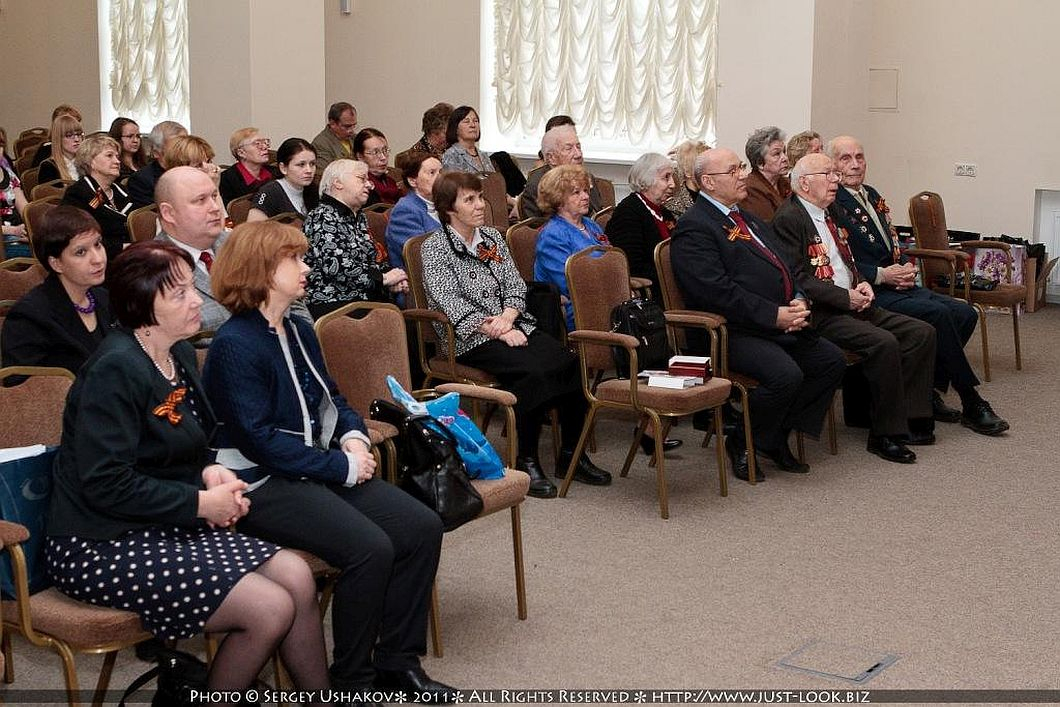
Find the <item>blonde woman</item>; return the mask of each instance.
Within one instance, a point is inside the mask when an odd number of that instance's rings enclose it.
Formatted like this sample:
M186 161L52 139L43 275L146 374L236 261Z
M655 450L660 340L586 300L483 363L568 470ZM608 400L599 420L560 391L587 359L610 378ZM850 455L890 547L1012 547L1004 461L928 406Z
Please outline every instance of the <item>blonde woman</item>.
M72 181L78 180L78 172L75 162L75 156L85 136L80 120L68 114L60 114L52 123L51 132L52 155L41 163L38 172L38 185L57 179Z

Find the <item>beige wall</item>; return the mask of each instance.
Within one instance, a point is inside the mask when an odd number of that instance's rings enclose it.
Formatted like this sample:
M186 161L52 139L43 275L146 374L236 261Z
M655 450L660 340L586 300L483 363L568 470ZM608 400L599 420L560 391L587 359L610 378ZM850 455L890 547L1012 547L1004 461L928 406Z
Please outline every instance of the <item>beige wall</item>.
M816 0L814 11L812 105L810 126L825 138L844 133L866 134L868 124L868 91L865 79L867 72L867 58L855 61L850 58L864 56L862 46L871 26L871 0Z

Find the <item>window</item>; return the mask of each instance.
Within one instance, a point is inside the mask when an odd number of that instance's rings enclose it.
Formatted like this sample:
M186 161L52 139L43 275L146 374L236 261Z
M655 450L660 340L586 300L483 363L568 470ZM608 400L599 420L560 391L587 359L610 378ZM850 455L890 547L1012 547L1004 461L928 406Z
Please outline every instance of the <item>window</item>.
M587 159L628 161L648 151L664 152L683 139L696 138L712 143L715 137L717 0L482 0L482 94L483 146L487 149L505 149L521 154L537 154L545 122L554 114L568 114L574 118Z
M136 121L144 134L162 120L174 120L189 128L190 116L188 78L187 0L98 0L101 88L101 113L103 128L108 127L115 117L124 116Z

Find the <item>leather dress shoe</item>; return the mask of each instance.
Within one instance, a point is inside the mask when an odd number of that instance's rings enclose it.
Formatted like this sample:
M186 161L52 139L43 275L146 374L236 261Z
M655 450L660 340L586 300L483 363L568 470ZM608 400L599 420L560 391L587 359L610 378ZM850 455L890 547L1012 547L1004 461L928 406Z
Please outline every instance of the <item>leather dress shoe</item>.
M932 401L933 417L935 421L947 423L956 423L960 421L961 415L960 411L947 405L938 391L933 391Z
M785 441L779 449L774 451L766 450L758 450L775 463L779 469L791 473L808 473L810 468L808 464L800 461L791 451L787 443Z
M730 435L725 438L725 448L730 460L734 477L746 481L750 481L749 464L750 455L744 443L742 434L738 435ZM756 458L756 474L755 479L757 483L765 482L766 477Z
M868 439L867 450L885 460L897 463L914 463L916 460L916 454L910 450L900 441L896 437L870 435Z
M417 667L400 670L390 670L376 669L374 688L382 690L401 690L407 693L406 697L411 701L438 704L449 704L455 701L457 697L456 689L432 679L426 674L422 667Z
M640 440L640 445L645 454L653 455L655 451L655 439L643 433ZM680 447L684 441L677 439L666 439L662 445L664 453ZM634 434L637 432L634 429Z
M590 485L604 486L612 484L612 477L610 473L595 466L588 457L583 453L574 468L574 480ZM572 458L573 452L569 450L562 450L556 464L555 475L561 479L565 479Z
M989 403L984 400L980 400L970 406L966 407L961 415L960 421L962 425L977 433L989 436L999 435L1009 429L1009 423L995 414Z
M525 472L530 476L530 484L527 494L534 497L547 499L556 497L558 492L556 487L541 468L539 460L534 456L516 457L515 468Z

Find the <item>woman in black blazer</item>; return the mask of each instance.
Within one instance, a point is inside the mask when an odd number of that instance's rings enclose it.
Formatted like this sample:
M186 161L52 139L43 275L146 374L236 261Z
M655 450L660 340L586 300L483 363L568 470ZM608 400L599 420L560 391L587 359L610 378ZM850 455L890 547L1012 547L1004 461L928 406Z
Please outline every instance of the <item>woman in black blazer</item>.
M133 207L126 191L116 183L120 173L120 145L105 133L97 133L86 138L77 151L75 161L81 177L66 189L61 203L77 207L89 213L98 222L109 261L113 260L121 252L124 243L128 241L127 216Z
M657 153L648 153L638 158L631 167L628 180L633 192L617 205L605 230L611 244L625 251L631 276L651 279L653 299L660 300L660 292L654 258L654 249L659 242L669 237L677 223L674 215L662 204L672 196L676 187L673 175L673 165L667 157Z
M101 287L108 262L98 224L89 214L71 206L58 206L44 215L34 241L36 256L49 274L45 280L19 300L6 317L0 339L3 366L49 366L65 368L76 373L101 342L111 323L108 293Z

